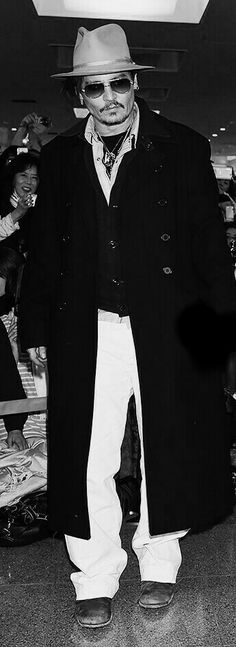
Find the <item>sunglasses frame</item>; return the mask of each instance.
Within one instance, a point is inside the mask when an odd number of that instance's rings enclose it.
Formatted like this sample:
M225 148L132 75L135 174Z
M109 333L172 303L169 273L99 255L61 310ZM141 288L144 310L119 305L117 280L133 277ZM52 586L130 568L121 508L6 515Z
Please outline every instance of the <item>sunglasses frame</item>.
M104 83L100 81L88 83L85 87L85 88L81 88L81 91L87 98L92 99L100 98L104 93L106 87L110 87L111 91L120 94L125 94L129 92L131 86L134 85L134 81L126 77L120 77L116 79L111 79L108 83ZM92 85L99 85L103 86L103 91L96 96L97 97L88 96L86 93L86 88ZM118 81L128 81L130 85L129 89L128 89L123 92L119 90L113 90L111 84Z

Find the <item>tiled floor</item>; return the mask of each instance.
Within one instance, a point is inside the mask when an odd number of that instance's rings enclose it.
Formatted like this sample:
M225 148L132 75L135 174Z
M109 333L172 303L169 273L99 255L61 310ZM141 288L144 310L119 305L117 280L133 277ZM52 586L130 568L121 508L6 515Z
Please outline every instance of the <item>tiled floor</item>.
M139 574L136 559L130 548L130 542L135 527L125 525L122 532L124 546L129 553L128 565L121 579L120 589L114 600L114 615L112 624L106 628L93 630L80 629L73 618L74 606L74 595L69 576L72 569L67 557L63 541L51 538L22 548L0 548L0 645L6 647L96 647L236 647L236 511L235 514L223 523L206 532L186 537L182 542L183 563L180 571L174 600L168 609L160 611L140 609L137 603L139 591Z

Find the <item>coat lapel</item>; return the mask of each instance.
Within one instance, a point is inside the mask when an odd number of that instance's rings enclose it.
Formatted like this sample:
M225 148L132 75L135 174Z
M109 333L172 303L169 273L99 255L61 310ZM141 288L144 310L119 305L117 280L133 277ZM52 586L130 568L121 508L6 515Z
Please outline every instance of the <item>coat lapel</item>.
M125 183L125 199L131 198L137 191L137 178L142 178L142 187L143 193L148 187L155 172L156 180L162 175L162 171L167 168L169 164L176 146L176 142L174 134L169 126L169 122L163 118L158 116L149 110L144 102L140 99L137 100L140 111L140 127L136 149L125 155L119 168L117 179L112 191L112 196L116 202L118 201Z
M142 100L138 98L137 102L140 110L140 129L136 149L125 155L119 168L116 181L111 193L111 199L118 203L125 182L125 193L126 199L131 198L137 192L137 177L142 176L142 188L148 187L150 178L155 172L157 179L163 170L168 164L176 144L174 133L171 129L168 121L150 111ZM90 234L94 235L96 224L96 198L100 200L105 198L99 183L93 161L91 146L84 140L84 132L88 118L78 123L62 136L71 139L71 162L68 166L67 182L69 201L72 195L74 209L80 213ZM136 154L141 152L141 156Z

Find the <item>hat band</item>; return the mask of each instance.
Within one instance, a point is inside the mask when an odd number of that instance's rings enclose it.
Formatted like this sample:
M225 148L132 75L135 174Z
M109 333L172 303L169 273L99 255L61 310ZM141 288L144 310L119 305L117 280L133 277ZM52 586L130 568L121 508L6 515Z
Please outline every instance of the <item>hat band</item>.
M106 60L98 62L97 61L86 63L85 61L83 64L75 65L73 69L76 70L76 69L80 69L86 67L90 67L106 65L120 63L127 63L135 65L135 61L134 63L130 58L126 57L125 58L119 59Z

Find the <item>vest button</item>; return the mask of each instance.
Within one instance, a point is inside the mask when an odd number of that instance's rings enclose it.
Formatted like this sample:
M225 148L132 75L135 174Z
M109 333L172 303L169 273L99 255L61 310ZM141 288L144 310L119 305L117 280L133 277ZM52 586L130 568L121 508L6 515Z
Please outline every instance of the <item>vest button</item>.
M113 204L112 207L113 208L118 208L118 205L117 204Z
M173 273L172 269L169 267L163 267L162 269L164 273L164 274L169 275Z
M158 206L164 207L167 206L168 202L167 199L163 198L164 199L161 199L157 202Z

